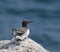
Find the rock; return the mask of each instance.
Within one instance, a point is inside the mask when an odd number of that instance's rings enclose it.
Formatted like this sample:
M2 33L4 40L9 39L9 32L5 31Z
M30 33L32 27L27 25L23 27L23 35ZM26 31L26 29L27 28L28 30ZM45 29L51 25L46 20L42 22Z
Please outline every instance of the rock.
M1 40L0 43L0 52L50 52L41 46L43 45L41 45L29 38L28 38L23 41L18 41L18 42L14 40Z

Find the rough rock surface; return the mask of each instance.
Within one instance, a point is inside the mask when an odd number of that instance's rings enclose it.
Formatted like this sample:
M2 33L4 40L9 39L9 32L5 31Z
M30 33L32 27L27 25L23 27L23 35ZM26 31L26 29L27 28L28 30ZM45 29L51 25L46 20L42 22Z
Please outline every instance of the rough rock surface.
M0 43L0 52L49 52L49 51L42 47L43 46L39 44L32 40L33 39L28 38L28 39L23 40L25 41L17 41L19 42L12 40L1 40Z

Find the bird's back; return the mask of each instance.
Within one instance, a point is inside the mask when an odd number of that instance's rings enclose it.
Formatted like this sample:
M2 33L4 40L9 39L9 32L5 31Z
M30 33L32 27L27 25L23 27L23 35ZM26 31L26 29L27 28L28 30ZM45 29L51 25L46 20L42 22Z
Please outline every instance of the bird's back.
M20 28L14 28L13 31L13 36L14 34L17 35L21 35L25 33L26 32L28 28L22 27Z

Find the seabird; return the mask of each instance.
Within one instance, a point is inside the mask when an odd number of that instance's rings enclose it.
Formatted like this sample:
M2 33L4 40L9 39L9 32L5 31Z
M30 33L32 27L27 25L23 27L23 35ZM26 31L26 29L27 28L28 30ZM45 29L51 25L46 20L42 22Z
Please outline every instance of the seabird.
M15 28L12 30L14 39L18 41L21 41L27 38L28 37L30 32L28 24L33 22L34 21L27 20L23 20L22 23L22 27L20 28Z

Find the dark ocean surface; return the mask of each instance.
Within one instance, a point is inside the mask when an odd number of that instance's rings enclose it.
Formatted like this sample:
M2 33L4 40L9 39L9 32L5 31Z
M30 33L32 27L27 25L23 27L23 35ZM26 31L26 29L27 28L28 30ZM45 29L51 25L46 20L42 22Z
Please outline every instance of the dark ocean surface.
M31 24L30 25L30 30L31 32L29 37L31 38L40 44L44 45L42 46L44 47L50 51L51 52L60 52L60 0L0 0L0 40L11 39L12 39L12 30L13 28L17 28L21 27L21 21L25 19L33 20L35 22Z

